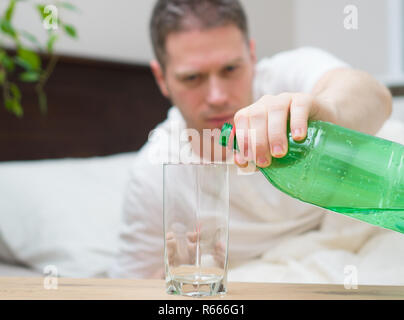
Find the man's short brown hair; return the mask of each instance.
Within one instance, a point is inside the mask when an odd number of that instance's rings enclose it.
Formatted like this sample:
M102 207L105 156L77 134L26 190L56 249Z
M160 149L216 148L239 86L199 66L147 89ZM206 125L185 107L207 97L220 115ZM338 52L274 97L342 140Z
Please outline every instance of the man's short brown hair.
M166 59L165 41L169 33L195 29L205 29L233 24L238 27L245 37L248 42L248 32L247 19L243 8L238 0L157 0L153 10L150 22L150 30L153 49L156 57L163 69Z

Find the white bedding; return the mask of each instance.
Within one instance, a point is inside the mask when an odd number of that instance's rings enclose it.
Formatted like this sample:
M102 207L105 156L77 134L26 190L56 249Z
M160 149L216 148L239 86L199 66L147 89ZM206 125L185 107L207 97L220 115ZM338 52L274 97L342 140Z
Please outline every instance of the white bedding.
M15 264L11 264L2 262L0 262L0 277L41 277L44 275L43 274L28 267Z
M113 156L84 159L66 159L0 163L0 276L42 276L46 266L57 266L58 276L79 277L104 277L117 252L116 242L121 223L121 206L129 167L136 153L128 153ZM404 235L365 224L329 211L325 216L325 222L322 228L284 242L260 259L241 266L231 266L228 277L230 281L252 281L343 283L355 267L358 284L404 284ZM396 100L393 119L388 121L378 135L404 144L404 122L396 121L397 117L404 121L404 99Z
M348 281L353 281L357 284L380 285L404 285L404 235L393 231L376 228L330 211L325 214L325 222L322 229L310 232L299 237L290 238L289 241L282 242L276 249L266 253L262 258L243 265L229 269L228 281L273 282L308 283L322 283L343 284Z
M59 276L78 277L104 277L117 252L117 239L121 222L121 205L129 168L136 153L128 153L111 156L82 159L67 159L0 163L0 261L23 264L42 274L46 268L52 268Z

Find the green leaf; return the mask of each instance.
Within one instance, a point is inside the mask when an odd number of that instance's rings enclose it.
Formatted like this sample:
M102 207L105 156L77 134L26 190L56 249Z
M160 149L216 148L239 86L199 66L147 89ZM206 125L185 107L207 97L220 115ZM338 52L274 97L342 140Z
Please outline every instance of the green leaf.
M41 21L45 21L45 19L49 17L50 19L47 21L48 23L53 22L50 24L57 26L61 23L59 18L58 17L57 12L54 12L57 14L54 16L52 15L52 11L48 5L37 5L36 7L40 15ZM56 9L57 9L56 5L55 8Z
M17 101L21 101L21 93L18 87L13 83L11 83L10 86L10 90L13 96Z
M23 114L23 110L21 106L20 102L15 99L13 99L9 98L11 99L6 99L5 102L6 109L13 113L18 117L21 117Z
M58 6L72 11L78 11L78 8L72 4L67 2L62 2L58 3Z
M24 30L21 30L20 33L21 36L29 41L40 49L41 47L41 45L37 38L32 34L31 33Z
M20 35L34 44L38 44L39 42L35 36L29 32L28 32L24 30L20 30Z
M0 64L4 66L5 67L7 71L12 72L14 69L15 68L13 60L7 55L5 51L0 51Z
M5 106L7 110L12 111L13 107L13 102L14 100L10 98L11 99L5 99Z
M49 53L52 53L53 51L53 47L55 42L58 38L58 35L56 34L51 34L47 42L47 49Z
M30 64L24 60L17 56L15 57L14 58L15 64L16 64L27 70L31 70L32 68Z
M77 34L76 30L72 25L64 24L63 26L66 33L68 35L73 38L77 38Z
M38 81L40 77L40 73L35 71L28 71L20 74L20 80L24 81L25 82L34 82Z
M19 48L17 51L16 63L17 63L23 67L28 70L40 70L41 66L41 61L39 55L33 51L23 48Z
M6 21L10 22L12 18L16 2L16 0L10 0L10 2L8 8L6 9L5 16Z
M3 19L1 20L0 21L0 29L6 34L10 36L15 39L17 38L17 33L16 31L11 24L10 21L6 20L7 19Z
M36 5L36 7L40 15L40 17L42 21L46 18L45 9L45 5Z

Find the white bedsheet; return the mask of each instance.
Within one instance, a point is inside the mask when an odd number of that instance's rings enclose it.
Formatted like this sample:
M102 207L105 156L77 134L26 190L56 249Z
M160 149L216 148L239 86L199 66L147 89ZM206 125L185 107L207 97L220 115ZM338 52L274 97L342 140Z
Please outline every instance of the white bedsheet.
M136 153L128 153L110 156L81 159L67 159L7 162L0 164L0 261L11 263L19 263L28 266L37 272L42 273L50 268L63 277L101 277L105 276L117 253L117 241L121 223L121 208L126 182L129 176L129 168Z
M321 230L314 231L281 243L276 249L264 254L262 258L240 266L229 269L228 281L271 282L308 283L324 283L343 284L349 281L359 284L388 285L404 285L404 235L399 233L370 226L335 213L330 211L326 213L326 220Z
M19 265L0 262L0 277L41 277L42 275L40 272L36 271L25 266L21 266Z

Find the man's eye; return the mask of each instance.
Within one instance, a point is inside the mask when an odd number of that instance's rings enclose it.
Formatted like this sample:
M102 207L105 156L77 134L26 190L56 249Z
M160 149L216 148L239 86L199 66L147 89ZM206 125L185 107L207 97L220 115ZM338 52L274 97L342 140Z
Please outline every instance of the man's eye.
M237 68L239 66L230 65L228 67L227 65L224 69L225 74L226 73L230 73L234 72Z
M186 82L191 82L196 81L199 77L199 75L188 75L190 76L186 76L183 80Z

